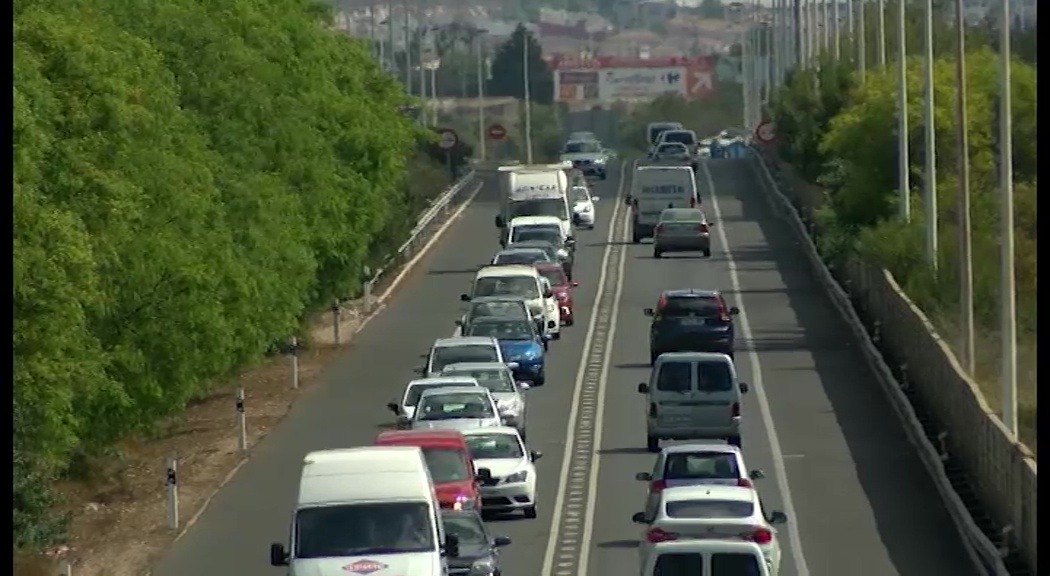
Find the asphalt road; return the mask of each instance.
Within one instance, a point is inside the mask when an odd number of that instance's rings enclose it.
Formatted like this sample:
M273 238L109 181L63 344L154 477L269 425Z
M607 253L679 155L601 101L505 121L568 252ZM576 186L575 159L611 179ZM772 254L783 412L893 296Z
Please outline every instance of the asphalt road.
M964 575L972 573L962 548L932 486L837 315L809 275L801 253L785 224L774 219L762 198L758 180L744 161L716 161L709 163L720 210L719 224L726 233L742 290L734 291L724 245L717 241L710 261L685 255L653 260L650 246L624 246L625 274L621 279L611 261L608 281L620 286L619 316L611 315L613 341L593 342L584 350L619 182L615 174L598 186L598 227L578 234L576 321L550 349L547 385L528 392L530 447L545 454L539 462L539 518L494 520L492 533L514 539L503 553L506 576L537 576L543 573L575 384L585 353L598 346L609 347L610 364L604 378L603 423L598 443L595 512L591 520L587 575L614 576L636 574L638 529L629 519L641 507L645 487L633 479L635 472L650 469L653 457L644 452L644 407L634 388L647 376L647 323L640 310L653 304L662 289L696 286L721 288L747 314L753 338L737 347L758 353L762 382L756 382L749 354L738 354L742 379L754 386L745 403L744 447L749 465L767 471L759 486L769 507L792 513L799 527L806 569L816 575ZM386 309L363 330L319 383L299 400L285 420L254 449L252 458L213 500L196 525L160 559L152 572L157 576L252 576L284 573L268 564L268 543L286 540L303 456L311 450L369 444L392 421L383 404L398 397L434 338L449 336L462 309L457 296L466 289L474 271L497 251L495 188L489 184L405 283ZM786 475L778 475L762 404L768 406ZM783 576L800 576L788 533L783 535ZM711 191L700 177L705 205L713 216ZM781 485L788 480L794 510L787 510Z

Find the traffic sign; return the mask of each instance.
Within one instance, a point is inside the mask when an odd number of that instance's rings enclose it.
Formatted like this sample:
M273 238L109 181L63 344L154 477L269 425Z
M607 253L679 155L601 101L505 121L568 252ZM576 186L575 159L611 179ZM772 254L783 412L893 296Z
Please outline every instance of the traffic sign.
M507 133L505 127L498 123L494 123L489 126L487 131L489 138L496 141L501 140L506 137Z
M458 142L458 137L454 130L445 128L440 131L440 141L439 145L441 149L448 150L456 146Z
M762 143L767 144L773 141L776 136L775 125L772 120L763 120L758 126L755 131L756 138Z

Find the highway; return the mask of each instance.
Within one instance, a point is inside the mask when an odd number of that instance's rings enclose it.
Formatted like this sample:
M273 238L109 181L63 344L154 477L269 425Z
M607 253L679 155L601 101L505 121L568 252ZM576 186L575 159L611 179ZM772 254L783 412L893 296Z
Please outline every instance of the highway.
M641 531L629 519L642 506L645 485L634 480L635 473L651 468L653 457L644 451L644 406L634 388L647 377L648 325L641 308L653 305L662 289L685 287L718 288L744 312L738 321L738 363L742 379L753 386L745 402L744 448L749 465L767 472L758 485L769 508L787 512L791 523L780 535L785 552L780 575L968 575L973 571L935 491L836 312L810 276L802 254L786 225L773 217L748 161L712 161L698 176L707 213L718 225L712 259L683 255L653 260L650 246L623 244L623 222L610 232L614 211L621 220L618 169L598 185L598 227L578 234L576 321L550 349L547 385L528 392L530 448L544 452L539 463L539 517L533 521L515 517L491 522L492 533L514 539L503 551L504 576L617 576L637 573L636 541ZM462 306L457 297L467 289L474 271L499 248L493 218L497 210L495 186L491 181L406 281L395 298L355 339L318 385L303 395L283 422L254 448L252 458L216 496L200 519L155 565L154 576L253 576L284 573L268 565L268 544L287 540L303 454L313 450L367 444L392 421L383 404L397 398L434 339L452 334Z

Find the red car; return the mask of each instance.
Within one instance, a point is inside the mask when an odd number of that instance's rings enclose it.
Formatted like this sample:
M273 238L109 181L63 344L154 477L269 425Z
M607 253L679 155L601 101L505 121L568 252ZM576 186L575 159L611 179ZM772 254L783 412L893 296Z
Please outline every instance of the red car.
M423 452L441 508L458 510L463 509L480 509L480 493L477 486L483 481L492 477L488 469L481 469L475 475L475 467L463 435L457 430L398 430L383 432L377 436L374 445L379 446L418 446Z
M558 263L543 262L534 264L540 274L548 280L559 303L562 324L567 327L574 324L573 311L573 302L572 289L578 286L578 282L569 280L563 268L562 264Z

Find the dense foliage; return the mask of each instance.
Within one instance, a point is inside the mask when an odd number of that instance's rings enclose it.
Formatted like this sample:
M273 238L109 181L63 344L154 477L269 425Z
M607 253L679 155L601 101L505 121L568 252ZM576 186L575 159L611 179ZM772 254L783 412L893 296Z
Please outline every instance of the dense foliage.
M377 68L365 45L330 30L327 8L307 0L169 0L20 0L15 3L14 172L14 413L15 545L35 547L54 539L62 526L47 521L47 485L77 455L94 452L177 411L212 382L253 359L293 332L310 307L358 291L364 266L379 263L411 225L411 216L446 179L406 182L408 163L429 163L423 142L430 140L397 110L406 100L398 83Z
M528 65L529 91L529 100L542 104L549 104L553 102L554 80L552 71L542 57L542 49L534 35L519 24L508 40L498 48L492 62L491 77L487 86L488 95L496 96L524 98L524 88L525 66Z

